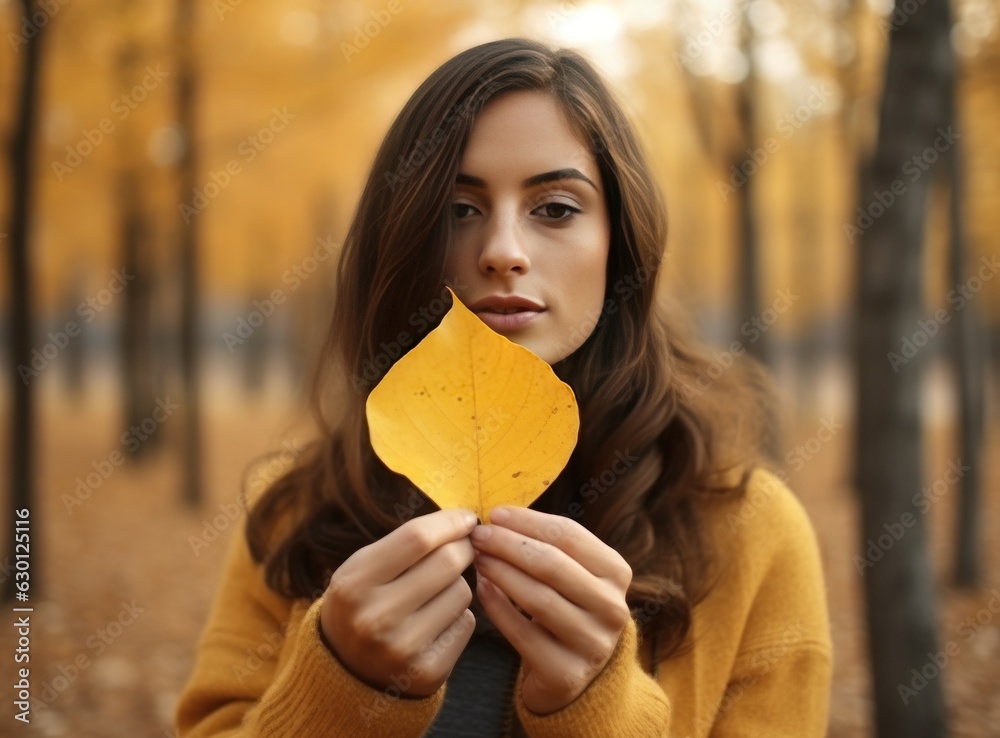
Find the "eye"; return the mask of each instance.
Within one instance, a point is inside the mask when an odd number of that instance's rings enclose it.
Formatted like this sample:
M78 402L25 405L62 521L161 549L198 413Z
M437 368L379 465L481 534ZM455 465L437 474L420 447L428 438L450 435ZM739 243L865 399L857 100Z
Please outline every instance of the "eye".
M544 218L554 221L568 221L575 215L581 212L579 209L562 202L550 202L542 205L535 209L532 213L540 213Z
M476 208L466 203L452 203L452 213L455 218L459 220L467 219L471 215L477 212Z

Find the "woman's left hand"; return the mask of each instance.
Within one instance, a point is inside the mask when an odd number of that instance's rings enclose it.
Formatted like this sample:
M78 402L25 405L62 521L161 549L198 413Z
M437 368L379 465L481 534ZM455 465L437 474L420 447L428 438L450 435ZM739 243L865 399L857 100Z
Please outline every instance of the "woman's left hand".
M490 512L491 525L478 525L471 534L479 580L478 595L486 614L521 655L524 678L521 696L527 709L542 716L565 707L583 692L608 662L631 615L625 597L633 575L625 558L571 518L518 507L498 507ZM531 617L525 618L518 607Z

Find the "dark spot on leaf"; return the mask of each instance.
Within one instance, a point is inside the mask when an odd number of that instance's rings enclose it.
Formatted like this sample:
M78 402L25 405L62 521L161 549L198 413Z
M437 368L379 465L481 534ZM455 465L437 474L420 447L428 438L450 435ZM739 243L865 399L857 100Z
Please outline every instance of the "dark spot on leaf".
M520 471L518 471L514 473L511 476L515 478L520 476L522 472Z
M543 480L543 484L547 485L549 484L549 480Z
M553 406L552 411L553 414L558 412L558 408Z

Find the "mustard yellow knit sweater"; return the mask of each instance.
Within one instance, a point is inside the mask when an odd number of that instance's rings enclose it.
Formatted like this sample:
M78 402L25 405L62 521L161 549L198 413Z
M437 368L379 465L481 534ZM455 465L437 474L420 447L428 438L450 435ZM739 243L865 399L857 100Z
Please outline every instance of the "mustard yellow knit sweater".
M514 689L515 710L524 732L534 738L615 737L809 738L825 736L828 715L832 656L824 581L815 532L801 504L775 474L757 469L743 500L715 501L706 507L706 528L722 561L721 577L709 596L694 608L687 653L662 661L651 670L649 649L641 646L636 618L628 624L610 661L582 695L563 709L543 717L529 712L520 699L521 673ZM320 641L319 602L290 601L269 590L250 555L241 529L231 539L222 580L197 650L196 665L180 697L175 719L180 738L255 736L309 738L313 736L405 738L423 736L441 707L447 683L427 698L399 700L393 690L379 691L355 679Z

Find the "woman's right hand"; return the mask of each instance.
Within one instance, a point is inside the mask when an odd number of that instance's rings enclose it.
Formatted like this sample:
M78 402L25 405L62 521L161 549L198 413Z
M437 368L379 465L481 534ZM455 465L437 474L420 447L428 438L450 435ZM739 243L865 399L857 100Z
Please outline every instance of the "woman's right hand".
M336 657L357 677L380 690L395 686L402 694L417 697L430 695L444 683L474 631L475 618L469 607L474 595L461 573L473 562L474 553L469 536L477 521L474 513L466 508L439 511L411 519L381 539L356 551L337 569L323 598L320 619L323 636Z

